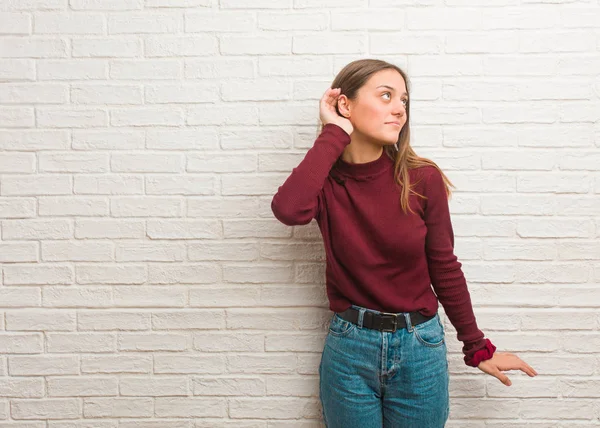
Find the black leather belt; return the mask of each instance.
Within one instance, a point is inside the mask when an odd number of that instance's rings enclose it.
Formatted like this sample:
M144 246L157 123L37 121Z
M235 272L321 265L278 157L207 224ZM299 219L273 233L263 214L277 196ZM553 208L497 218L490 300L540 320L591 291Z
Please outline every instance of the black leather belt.
M398 314L390 313L383 313L379 314L369 311L365 311L363 318L363 326L367 328L388 332L395 332L397 329L406 328L406 321L402 313ZM354 324L358 324L359 310L351 307L341 313L337 313L341 318ZM426 316L417 311L409 312L412 325L417 325L427 321L435 317L435 314L431 316Z

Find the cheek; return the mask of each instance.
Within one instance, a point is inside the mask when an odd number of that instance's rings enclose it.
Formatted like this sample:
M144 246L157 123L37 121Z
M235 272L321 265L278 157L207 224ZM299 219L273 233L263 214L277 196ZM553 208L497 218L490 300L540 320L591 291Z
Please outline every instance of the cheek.
M362 106L356 113L356 125L362 132L369 133L380 132L386 119L386 114L384 111L383 107L381 107L370 105Z

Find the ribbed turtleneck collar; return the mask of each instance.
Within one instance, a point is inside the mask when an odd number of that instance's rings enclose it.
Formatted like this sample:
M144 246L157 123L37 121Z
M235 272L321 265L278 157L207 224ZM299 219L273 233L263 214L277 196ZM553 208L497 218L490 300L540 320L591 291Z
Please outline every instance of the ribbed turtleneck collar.
M337 160L335 167L337 171L341 174L348 177L363 180L372 178L388 170L395 163L388 155L384 148L381 155L378 159L368 162L355 164L344 161L341 156Z

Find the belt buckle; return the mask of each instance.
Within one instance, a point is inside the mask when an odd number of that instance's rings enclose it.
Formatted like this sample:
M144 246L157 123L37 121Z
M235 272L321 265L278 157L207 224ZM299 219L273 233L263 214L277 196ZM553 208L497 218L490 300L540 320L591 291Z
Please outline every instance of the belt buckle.
M384 316L391 316L391 317L393 321L393 330L382 328L381 331L390 332L395 332L397 329L397 319L398 315L394 313L388 313L382 312L381 315L382 319L386 317Z

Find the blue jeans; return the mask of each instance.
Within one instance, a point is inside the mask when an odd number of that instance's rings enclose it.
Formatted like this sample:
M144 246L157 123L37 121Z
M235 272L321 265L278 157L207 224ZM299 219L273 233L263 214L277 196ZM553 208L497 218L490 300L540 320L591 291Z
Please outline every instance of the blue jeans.
M323 412L323 420L327 428L443 428L449 416L449 377L444 328L437 313L434 318L414 326L410 324L408 313L401 313L407 321L407 327L391 332L369 329L361 325L365 311L380 312L353 305L355 309L361 310L357 324L348 322L335 313L331 319L319 367L319 391Z

